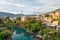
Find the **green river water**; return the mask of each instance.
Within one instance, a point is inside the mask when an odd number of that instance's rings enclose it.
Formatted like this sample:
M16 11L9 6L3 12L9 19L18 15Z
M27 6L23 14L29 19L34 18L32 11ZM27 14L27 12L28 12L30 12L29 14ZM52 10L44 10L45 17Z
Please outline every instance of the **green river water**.
M35 37L31 37L31 35L26 32L27 31L21 28L15 27L12 28L14 32L13 33L11 38L13 39L11 40L36 40Z

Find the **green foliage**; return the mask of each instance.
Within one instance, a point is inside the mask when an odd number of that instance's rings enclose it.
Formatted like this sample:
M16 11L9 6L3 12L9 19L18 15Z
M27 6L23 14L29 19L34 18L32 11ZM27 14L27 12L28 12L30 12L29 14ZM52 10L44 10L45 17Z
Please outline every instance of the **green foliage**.
M12 33L13 32L9 29L5 27L1 27L0 30L0 39L3 40L5 39L3 38L7 35L9 37L11 37Z
M49 17L50 15L49 14L45 14L45 17Z
M55 30L45 26L46 25L42 25L42 21L40 20L35 20L34 18L28 17L27 16L27 20L24 22L22 22L20 17L18 17L15 19L13 20L15 21L10 20L9 17L4 18L6 19L2 18L0 20L0 40L4 40L4 36L7 35L10 37L12 35L11 28L9 27L14 26L19 26L21 28L25 29L34 33L38 32L36 33L44 37L44 40L60 40L60 32L56 32ZM49 16L48 14L47 16Z
M3 22L1 18L0 19L0 24L4 23Z

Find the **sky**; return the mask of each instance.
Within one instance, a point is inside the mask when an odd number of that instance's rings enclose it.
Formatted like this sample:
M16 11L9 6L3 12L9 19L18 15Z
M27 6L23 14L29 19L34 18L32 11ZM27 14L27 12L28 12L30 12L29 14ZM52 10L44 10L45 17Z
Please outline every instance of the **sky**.
M44 12L42 13L50 11L57 9L59 9L60 7L60 0L0 0L0 11L5 12L13 13L14 14L21 14L21 12L22 10L24 14L32 14L37 13L35 14L40 13Z

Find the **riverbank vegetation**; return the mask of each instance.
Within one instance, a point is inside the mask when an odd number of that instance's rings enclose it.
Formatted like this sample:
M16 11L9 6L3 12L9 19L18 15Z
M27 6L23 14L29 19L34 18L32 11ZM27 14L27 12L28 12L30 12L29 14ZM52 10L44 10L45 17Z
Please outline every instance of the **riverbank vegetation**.
M60 32L58 32L55 30L51 28L47 27L44 25L42 25L42 20L36 20L33 18L29 17L28 16L26 21L21 21L21 19L22 18L18 17L12 20L8 17L4 18L0 18L0 39L3 40L4 40L6 36L9 38L11 37L12 33L11 28L12 26L16 26L24 29L29 32L31 32L35 35L40 35L42 39L43 38L45 40L60 40Z
M11 36L13 31L12 30L10 26L12 24L11 21L7 20L3 18L0 18L0 40L11 40Z

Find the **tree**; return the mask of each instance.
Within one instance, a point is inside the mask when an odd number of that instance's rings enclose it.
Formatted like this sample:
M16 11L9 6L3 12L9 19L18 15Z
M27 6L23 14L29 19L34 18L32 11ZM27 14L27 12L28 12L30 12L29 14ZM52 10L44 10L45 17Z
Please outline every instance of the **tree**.
M3 22L3 21L0 17L0 24L4 23Z

